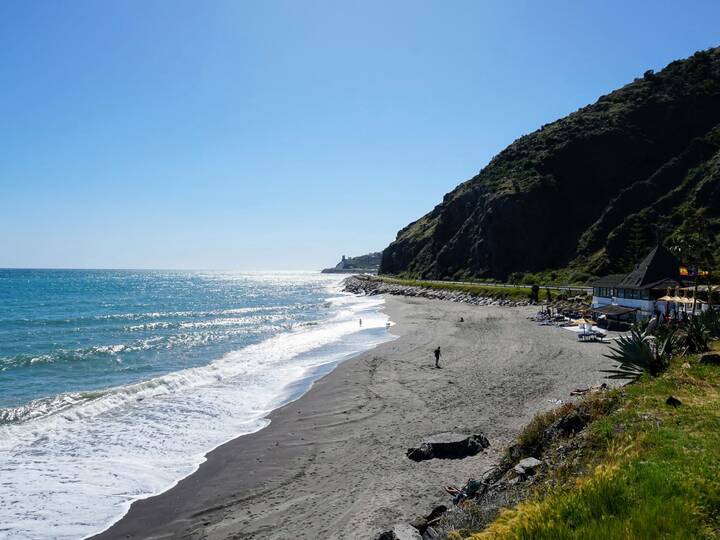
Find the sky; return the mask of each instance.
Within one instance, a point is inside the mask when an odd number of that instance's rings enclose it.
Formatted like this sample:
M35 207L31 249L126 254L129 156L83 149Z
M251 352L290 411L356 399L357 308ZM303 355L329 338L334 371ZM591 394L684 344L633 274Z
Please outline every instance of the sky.
M573 111L644 73L720 43L720 1L454 1L394 0L332 1L36 0L0 1L0 267L217 269L238 270L316 269L335 264L342 254L353 255L385 249L400 229L432 209L448 191L475 174L513 140Z

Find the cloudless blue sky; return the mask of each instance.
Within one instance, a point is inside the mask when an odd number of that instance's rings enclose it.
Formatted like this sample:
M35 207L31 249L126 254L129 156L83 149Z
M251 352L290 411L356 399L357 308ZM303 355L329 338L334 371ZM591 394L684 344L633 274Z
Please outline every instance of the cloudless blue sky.
M480 170L490 158L516 138L581 107L645 72L720 43L720 1L619 1L307 1L49 0L0 1L0 267L216 268L221 269L311 269L333 264L341 254L353 255L384 248L401 228L430 210L451 189Z

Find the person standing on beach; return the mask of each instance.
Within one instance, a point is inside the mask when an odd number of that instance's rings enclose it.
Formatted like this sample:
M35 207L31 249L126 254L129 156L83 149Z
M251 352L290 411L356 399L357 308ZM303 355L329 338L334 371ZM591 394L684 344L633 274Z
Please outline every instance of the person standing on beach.
M439 363L441 352L440 346L439 346L434 350L435 360L435 366L436 368L440 368Z

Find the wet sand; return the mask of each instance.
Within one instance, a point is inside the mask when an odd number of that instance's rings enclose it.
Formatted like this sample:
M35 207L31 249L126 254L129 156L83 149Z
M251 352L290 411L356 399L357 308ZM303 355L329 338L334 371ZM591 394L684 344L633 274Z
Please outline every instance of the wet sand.
M165 493L134 503L125 517L95 539L187 538L192 539L285 539L372 538L395 523L428 513L436 504L450 504L442 485L459 484L489 468L535 413L555 407L553 400L571 401L570 390L605 381L600 370L612 364L602 356L608 346L595 343L578 343L575 333L559 328L541 327L525 319L537 308L481 307L421 298L387 297L385 310L396 324L391 331L400 337L343 363L319 381L299 399L271 413L271 425L256 433L240 437L210 452L198 471ZM486 434L492 446L483 453L460 460L433 460L416 463L405 457L406 448L417 445L424 436L449 430ZM433 348L442 346L441 370L434 367Z

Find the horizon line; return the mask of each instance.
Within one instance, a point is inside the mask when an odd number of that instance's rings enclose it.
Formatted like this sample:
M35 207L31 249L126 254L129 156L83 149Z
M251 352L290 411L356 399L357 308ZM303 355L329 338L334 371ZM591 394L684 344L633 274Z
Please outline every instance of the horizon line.
M318 269L248 269L226 268L172 268L150 267L141 268L99 267L22 267L18 266L4 267L0 266L0 271L9 270L54 270L77 271L165 271L208 272L321 272L322 268Z

